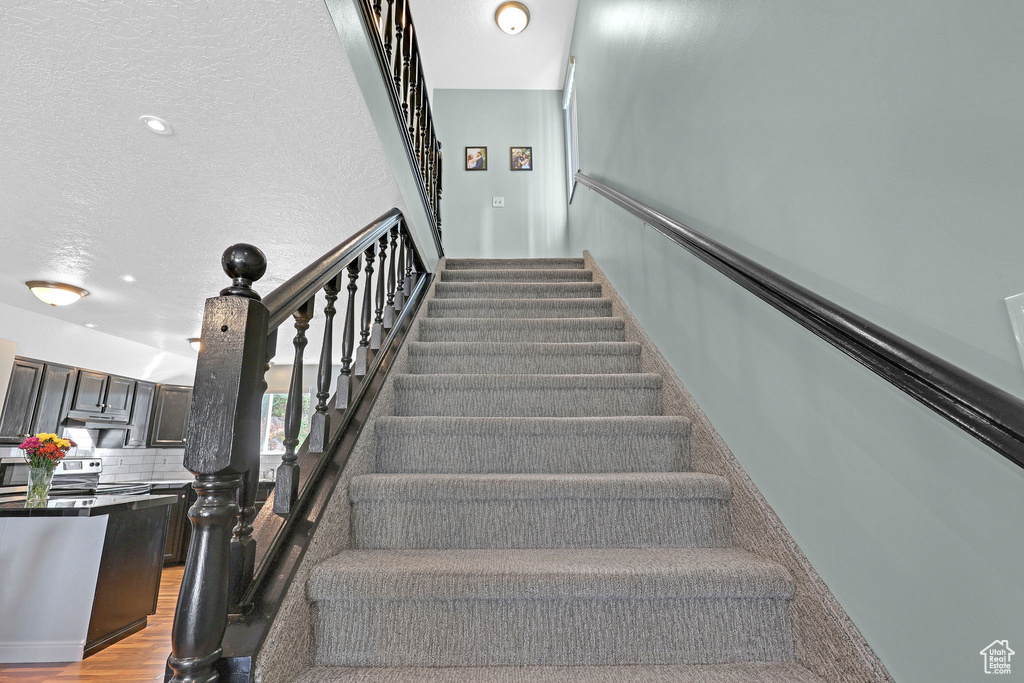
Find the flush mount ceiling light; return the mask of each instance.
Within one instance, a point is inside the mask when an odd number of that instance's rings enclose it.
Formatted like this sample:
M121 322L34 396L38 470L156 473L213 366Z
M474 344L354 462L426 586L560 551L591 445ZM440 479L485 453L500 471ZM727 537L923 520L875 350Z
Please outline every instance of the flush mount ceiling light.
M174 132L173 127L166 121L158 117L149 115L140 117L140 122L144 124L150 131L160 135L171 136Z
M199 352L201 349L201 338L188 338L188 341L194 351Z
M530 14L528 8L523 3L515 1L509 1L501 4L497 9L495 13L495 20L499 28L504 32L510 35L518 34L526 28L530 19Z
M71 285L53 281L26 281L26 285L38 299L52 306L64 306L75 302L89 294L87 290Z

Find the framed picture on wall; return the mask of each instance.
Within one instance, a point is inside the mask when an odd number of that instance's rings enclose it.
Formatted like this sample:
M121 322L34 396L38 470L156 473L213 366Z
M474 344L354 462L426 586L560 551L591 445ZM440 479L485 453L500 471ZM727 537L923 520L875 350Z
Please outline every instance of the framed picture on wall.
M532 157L532 147L510 147L511 163L511 171L529 171L533 170Z
M487 171L487 146L481 146L479 147L466 147L466 161L465 170L470 171Z

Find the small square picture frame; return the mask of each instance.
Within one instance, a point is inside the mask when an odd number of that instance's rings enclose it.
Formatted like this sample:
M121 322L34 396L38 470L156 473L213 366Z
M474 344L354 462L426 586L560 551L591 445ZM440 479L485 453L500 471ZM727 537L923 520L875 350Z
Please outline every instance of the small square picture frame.
M533 171L532 147L528 146L510 147L510 167L512 171Z
M487 146L468 146L464 149L466 150L465 171L487 171Z

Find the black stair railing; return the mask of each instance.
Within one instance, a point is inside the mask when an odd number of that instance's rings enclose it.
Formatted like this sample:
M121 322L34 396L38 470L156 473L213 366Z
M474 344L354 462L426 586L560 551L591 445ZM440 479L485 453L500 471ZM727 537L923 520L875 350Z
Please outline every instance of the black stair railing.
M821 296L615 189L578 171L575 179L636 217L790 318L1020 467L1024 468L1024 401Z
M360 12L369 35L398 126L402 132L409 161L418 182L421 198L428 211L431 227L439 254L443 255L441 244L441 196L442 146L436 135L416 32L408 0L359 0Z
M258 600L264 635L274 611L260 591L274 580L277 605L300 558L290 537L311 529L293 522L317 499L329 494L348 455L338 456L349 426L367 413L431 278L400 210L392 209L261 299L252 286L266 273L266 258L258 248L243 243L232 246L222 256L222 266L233 283L206 303L184 464L196 477L197 501L189 512L193 530L172 630L172 653L168 660L168 677L175 682L211 681L228 669L232 680L248 679L257 642L251 622L245 629L248 645L231 647L234 666L225 666L223 642L229 623L244 623ZM259 482L261 439L261 403L268 386L265 377L276 349L279 326L290 321L295 334L284 430L284 456L277 472L272 515L261 516L259 527L254 526L256 490ZM322 291L324 331L315 384L315 406L307 417L303 408L303 372L307 333L318 311L317 299ZM331 401L334 355L335 302L345 296L340 367ZM300 444L300 424L309 417L309 436ZM357 316L357 297L362 296L361 315ZM291 564L282 570L281 555Z

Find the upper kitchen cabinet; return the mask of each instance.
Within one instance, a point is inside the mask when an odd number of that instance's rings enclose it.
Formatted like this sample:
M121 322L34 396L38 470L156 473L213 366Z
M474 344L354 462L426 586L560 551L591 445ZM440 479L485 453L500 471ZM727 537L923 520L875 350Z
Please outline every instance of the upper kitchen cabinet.
M64 420L69 412L75 389L78 370L69 366L46 363L39 391L39 395L31 430L32 434L41 433L60 433Z
M187 433L189 414L192 398L193 388L188 386L161 385L157 386L155 405L151 424L149 445L155 447L184 447Z
M136 385L129 427L124 446L130 448L145 448L148 444L151 421L157 385L150 382L138 381Z
M45 363L17 358L14 364L5 400L3 412L0 416L0 443L18 444L31 433L34 415L43 378Z
M82 421L92 419L127 423L131 412L136 383L133 379L86 370L79 370L78 379L70 412L71 417Z

